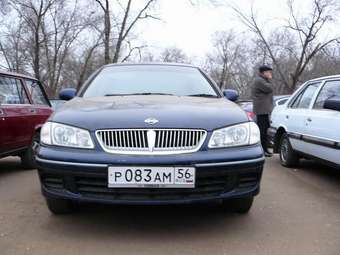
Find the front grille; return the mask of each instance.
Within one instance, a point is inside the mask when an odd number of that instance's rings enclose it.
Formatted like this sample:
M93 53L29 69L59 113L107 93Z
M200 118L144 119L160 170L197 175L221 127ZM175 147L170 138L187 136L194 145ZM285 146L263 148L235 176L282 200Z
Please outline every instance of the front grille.
M202 130L180 129L119 129L115 130L100 130L96 132L97 139L102 147L105 151L111 153L134 154L172 154L193 152L199 150L205 139L206 135L206 131Z

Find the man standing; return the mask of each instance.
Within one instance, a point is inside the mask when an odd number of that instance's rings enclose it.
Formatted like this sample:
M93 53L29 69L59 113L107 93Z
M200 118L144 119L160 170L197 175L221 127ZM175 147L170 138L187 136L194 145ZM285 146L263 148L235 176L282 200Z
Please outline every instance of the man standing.
M253 102L253 110L256 115L258 125L260 130L261 136L261 143L266 157L271 157L272 155L268 150L268 146L267 131L270 126L270 115L273 109L273 87L271 83L272 77L272 68L264 65L259 67L259 75L255 80L252 86L252 91L251 91Z

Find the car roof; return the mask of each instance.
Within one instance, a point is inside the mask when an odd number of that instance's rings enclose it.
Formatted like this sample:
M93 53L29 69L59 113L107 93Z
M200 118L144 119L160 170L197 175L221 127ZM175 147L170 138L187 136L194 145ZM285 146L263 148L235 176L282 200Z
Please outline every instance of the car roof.
M168 66L178 66L185 67L198 68L198 67L191 64L181 63L163 62L143 62L141 63L117 63L105 65L104 67L115 66L136 66L151 65Z
M340 79L340 75L332 75L330 76L325 76L313 79L308 81L309 82L324 80L335 79Z
M274 98L274 100L284 99L289 97L292 95L276 95L272 98Z
M14 72L7 71L5 70L1 70L0 68L0 75L6 75L16 77L29 79L33 80L37 80L37 79L31 76L27 75Z

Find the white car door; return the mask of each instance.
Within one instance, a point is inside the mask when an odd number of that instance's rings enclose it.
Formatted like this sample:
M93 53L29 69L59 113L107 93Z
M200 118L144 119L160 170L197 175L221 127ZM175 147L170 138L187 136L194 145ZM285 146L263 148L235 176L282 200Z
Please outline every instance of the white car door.
M288 132L291 144L294 150L304 152L307 145L304 141L299 138L304 134L306 130L305 121L313 100L315 97L317 91L321 84L321 82L317 82L312 82L305 85L304 88L297 93L289 103L286 110L284 114L285 122L284 124L287 132Z
M323 85L316 98L307 113L304 122L305 130L303 140L308 143L304 151L306 153L335 164L340 165L340 149L338 146L340 143L340 134L339 130L340 126L340 113L339 111L324 109L323 106L326 99L336 96L340 96L340 80L328 80Z

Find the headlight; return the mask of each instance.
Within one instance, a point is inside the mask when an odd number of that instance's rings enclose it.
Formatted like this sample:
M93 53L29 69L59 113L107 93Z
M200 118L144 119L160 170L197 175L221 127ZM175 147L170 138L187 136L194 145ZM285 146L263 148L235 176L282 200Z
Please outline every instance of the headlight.
M232 126L220 129L214 131L208 145L209 148L214 148L233 147L238 146L251 145L256 144L260 142L260 132L258 126L253 122L248 122L241 124Z
M46 122L42 128L41 133L41 141L43 144L63 146L66 147L83 148L90 149L95 148L91 138L90 133L86 130L66 125L50 122Z

